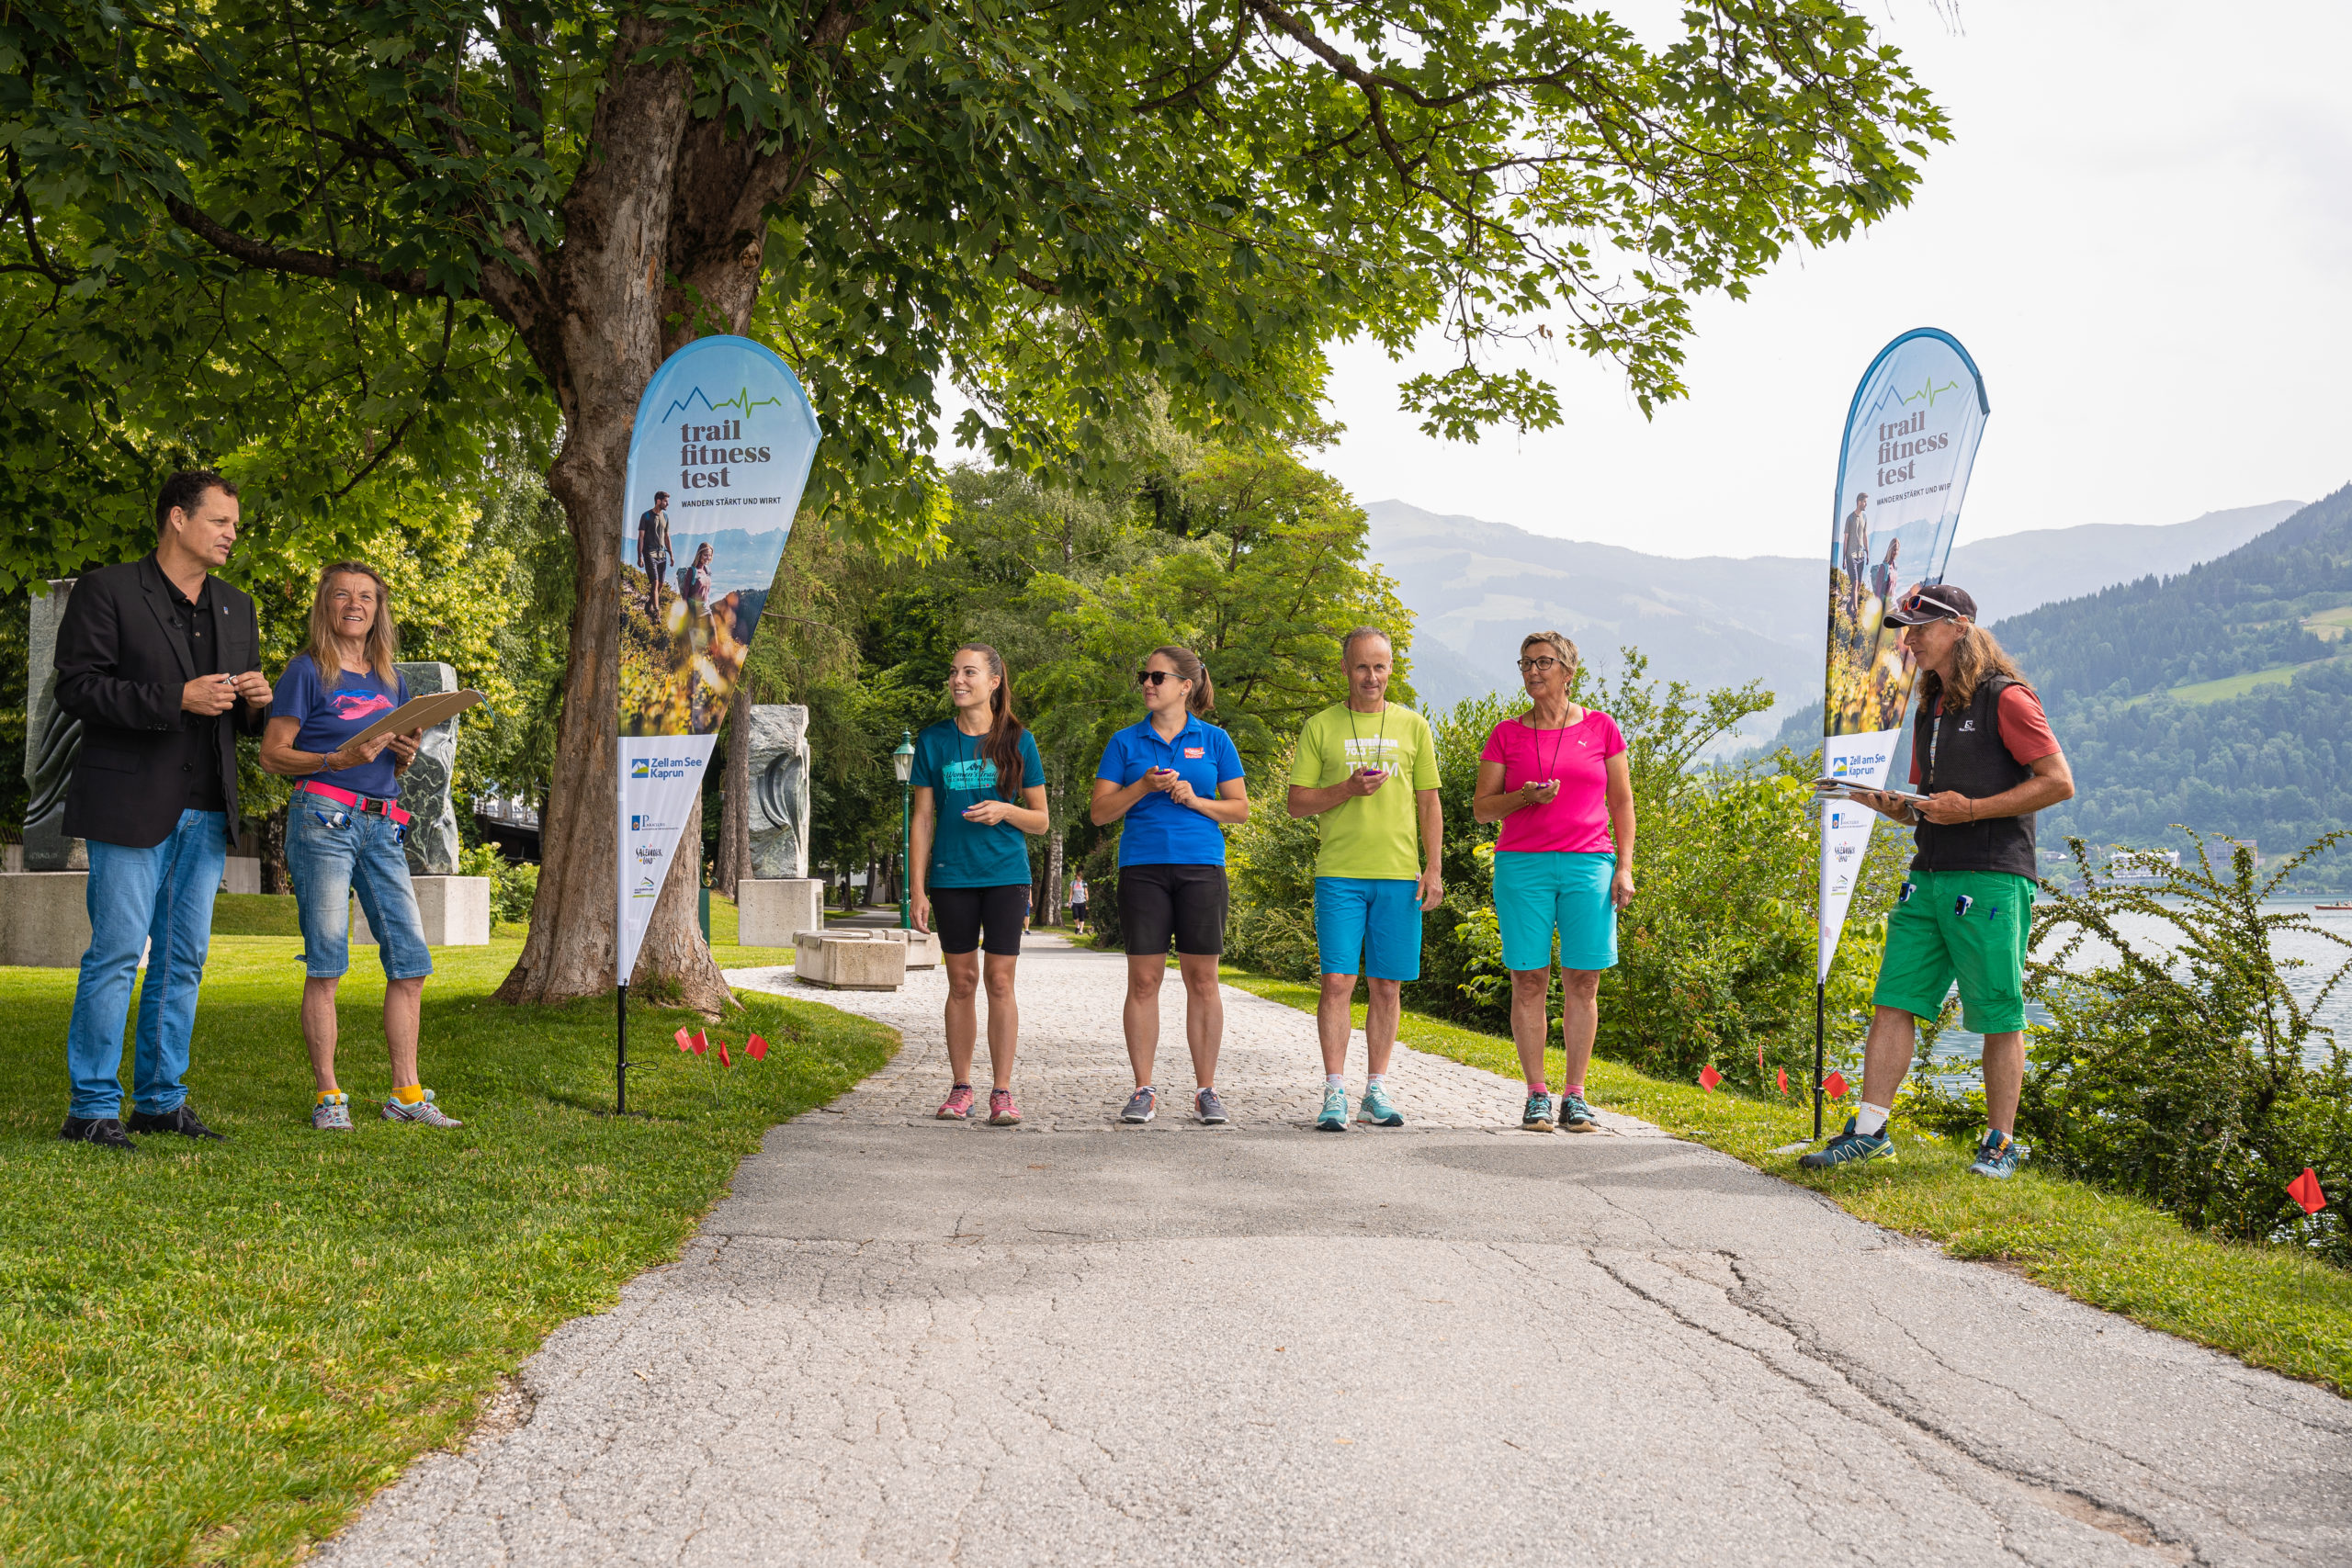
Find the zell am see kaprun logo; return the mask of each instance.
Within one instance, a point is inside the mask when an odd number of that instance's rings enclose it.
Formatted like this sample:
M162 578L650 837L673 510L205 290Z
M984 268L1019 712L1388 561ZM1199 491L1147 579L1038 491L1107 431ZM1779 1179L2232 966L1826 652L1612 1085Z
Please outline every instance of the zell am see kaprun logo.
M631 759L629 775L630 779L672 780L684 778L690 771L697 771L702 765L702 760L695 757L643 756Z
M742 423L756 408L783 405L781 398L753 399L746 388L734 396L714 402L697 387L687 398L673 400L660 423L676 423L681 444L679 487L684 490L735 488L741 468L772 462L771 446L742 444ZM695 423L679 418L699 409L716 423ZM719 411L734 409L738 417L723 417Z
M1837 778L1865 775L1870 770L1886 763L1890 759L1888 752L1881 751L1871 755L1839 756L1833 761L1830 770L1830 777Z

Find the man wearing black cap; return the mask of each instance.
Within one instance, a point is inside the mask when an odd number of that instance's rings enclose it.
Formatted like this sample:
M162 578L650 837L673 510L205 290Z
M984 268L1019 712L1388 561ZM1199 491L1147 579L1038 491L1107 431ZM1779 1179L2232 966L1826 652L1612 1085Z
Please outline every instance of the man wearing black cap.
M2072 774L2036 695L1989 632L1975 625L1976 604L1966 591L1923 583L1885 613L1922 671L1912 752L1913 795L1851 789L1850 797L1916 830L1917 849L1890 919L1866 1047L1862 1103L1843 1132L1799 1163L1815 1169L1894 1156L1887 1117L1915 1054L1915 1017L1935 1018L1957 980L1965 1028L1984 1035L1982 1065L1989 1122L1971 1170L1998 1179L2013 1175L2023 1156L2012 1138L2024 1067L2022 982L2037 869L2033 813L2074 795Z

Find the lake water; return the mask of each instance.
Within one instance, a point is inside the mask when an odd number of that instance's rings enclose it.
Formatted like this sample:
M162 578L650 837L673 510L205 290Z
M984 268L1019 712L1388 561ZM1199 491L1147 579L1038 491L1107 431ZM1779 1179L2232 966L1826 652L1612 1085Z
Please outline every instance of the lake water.
M2313 997L2352 952L2312 933L2283 932L2274 939L2274 953L2280 960L2301 959L2307 966L2287 971L2289 989L2304 1000ZM1950 1084L1976 1082L1983 1038L1954 1027L1938 1039L1935 1057L1939 1077ZM2264 903L2265 913L2305 912L2323 929L2352 940L2352 910L2323 910L2312 900L2278 900ZM2352 1044L2352 979L2346 979L2313 1021ZM2168 924L2150 917L2139 916L2120 919L2119 929L2136 944L2164 948L2177 933ZM2112 955L2103 942L2086 942L2080 955L2086 967L2095 967ZM2316 1040L2305 1058L2315 1065L2324 1055L2326 1041ZM2029 1003L2029 1014L2034 1022L2049 1022L2048 1012ZM2332 898L2325 901L2352 903L2352 897Z

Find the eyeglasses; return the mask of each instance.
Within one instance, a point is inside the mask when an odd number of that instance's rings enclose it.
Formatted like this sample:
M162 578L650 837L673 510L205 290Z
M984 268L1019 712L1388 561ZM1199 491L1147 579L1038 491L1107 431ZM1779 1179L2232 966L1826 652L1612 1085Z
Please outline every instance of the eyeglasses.
M1136 679L1140 685L1158 686L1165 682L1181 678L1169 671L1163 671L1142 670L1137 671Z
M1549 657L1539 657L1534 659L1523 658L1518 660L1518 667L1524 671L1546 672L1562 665L1561 660Z

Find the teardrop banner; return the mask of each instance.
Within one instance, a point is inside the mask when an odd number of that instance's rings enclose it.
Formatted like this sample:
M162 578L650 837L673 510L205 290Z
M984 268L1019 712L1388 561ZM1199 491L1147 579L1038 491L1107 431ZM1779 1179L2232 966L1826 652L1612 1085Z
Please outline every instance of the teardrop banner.
M808 395L792 368L769 348L748 338L722 335L696 339L666 359L640 397L628 457L616 613L619 617L616 982L620 988L620 1107L626 1106L626 990L656 902L694 803L798 507L820 434Z
M1949 333L1917 328L1893 340L1872 359L1853 397L1844 432L1830 527L1823 773L1826 783L1873 789L1884 786L1917 671L1884 612L1917 586L1941 583L1989 407L1983 378L1968 352ZM1834 795L1824 803L1819 856L1815 1085L1822 1083L1826 981L1878 814ZM1821 1134L1821 1095L1815 1089L1815 1137Z

